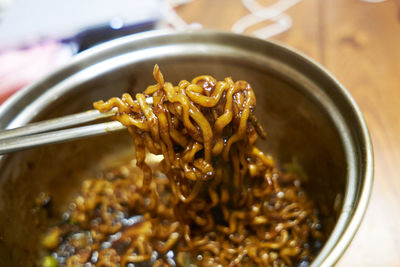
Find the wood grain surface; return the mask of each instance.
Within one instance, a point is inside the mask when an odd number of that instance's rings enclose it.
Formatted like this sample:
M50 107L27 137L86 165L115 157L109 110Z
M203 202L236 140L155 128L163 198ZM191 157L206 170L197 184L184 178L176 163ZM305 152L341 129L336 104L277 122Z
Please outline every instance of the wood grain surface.
M303 52L321 63L344 84L353 96L361 109L367 122L372 138L375 157L375 178L373 190L368 210L356 236L337 266L400 266L400 30L399 1L386 1L379 3L369 3L359 0L303 0L285 12L292 17L293 25L289 30L271 38L282 42ZM200 22L204 28L230 30L235 21L249 13L240 0L194 0L188 4L179 7L177 11L187 22ZM265 22L250 28L246 34L251 34L253 30L266 25ZM276 1L258 1L263 5L275 4Z

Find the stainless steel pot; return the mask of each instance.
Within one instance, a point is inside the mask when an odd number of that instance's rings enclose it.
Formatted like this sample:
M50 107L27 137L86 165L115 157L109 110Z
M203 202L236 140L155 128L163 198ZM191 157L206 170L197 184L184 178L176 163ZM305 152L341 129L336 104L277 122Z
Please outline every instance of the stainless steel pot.
M297 52L278 44L235 34L207 31L178 33L154 32L134 35L112 41L89 50L75 57L71 63L17 93L0 108L0 127L9 128L18 126L34 121L90 109L93 101L120 95L128 90L140 91L153 82L151 73L154 63L159 64L166 80L174 82L201 74L210 74L219 79L230 76L235 80L247 80L253 85L257 98L256 112L268 134L268 140L260 144L263 149L273 155L282 167L288 162L297 161L303 168L310 180L307 189L322 211L324 233L330 237L311 266L331 266L339 259L356 232L366 210L373 180L373 152L367 128L359 109L349 93L337 80L318 64ZM77 189L81 180L114 163L127 151L132 151L132 144L127 133L123 132L61 144L42 147L5 156L0 159L0 262L2 266L30 266L35 264L39 256L38 241L43 229L40 221L35 216L34 200L42 190L50 193L53 199L52 203L53 217L61 216L58 212Z

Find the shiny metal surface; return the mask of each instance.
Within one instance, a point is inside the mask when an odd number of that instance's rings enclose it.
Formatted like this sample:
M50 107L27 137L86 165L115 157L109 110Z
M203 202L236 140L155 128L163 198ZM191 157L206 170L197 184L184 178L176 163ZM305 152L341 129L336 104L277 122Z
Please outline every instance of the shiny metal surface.
M260 145L262 149L272 154L281 166L288 162L298 161L312 181L307 189L316 202L328 212L324 221L325 231L330 237L311 266L332 266L341 256L356 232L367 207L373 179L373 152L367 128L357 105L342 85L318 64L296 52L278 44L229 33L198 31L200 32L166 33L157 32L140 34L120 39L101 45L79 55L68 65L18 93L0 107L0 127L13 128L30 122L64 115L89 109L93 101L117 95L130 90L140 91L152 82L151 71L154 64L158 63L167 80L175 83L181 79L189 79L199 74L210 74L219 79L230 75L234 80L243 79L249 81L254 87L257 98L256 114L268 134L268 140ZM67 165L62 163L65 157L73 159L78 152L85 157L85 166L91 166L103 155L108 155L113 147L126 146L126 137L110 141L112 137L108 136L95 141L85 140L72 144L62 144L14 154L1 158L0 179L0 229L10 220L4 219L5 214L17 222L31 215L13 211L15 207L25 207L34 195L45 189L56 194L55 201L61 202L56 193L58 189L51 185L55 182L63 187L73 186L59 178L67 171ZM16 258L23 258L20 250L31 251L24 261L29 262L36 257L31 245L38 241L33 235L38 231L30 226L14 224L7 231L20 231L12 236L0 230L0 263L17 265ZM21 191L22 198L15 198L5 189L29 185L30 192ZM17 168L20 163L31 162L36 168L23 171ZM84 168L79 160L75 163L71 159L70 166ZM102 146L93 154L93 146L100 142ZM20 241L26 233L33 233L31 238ZM54 166L49 170L43 176L43 171ZM53 149L63 153L52 153ZM41 161L45 156L48 161Z
M96 136L126 129L122 124L116 121L96 124L88 126L83 126L71 129L59 130L73 126L80 125L89 122L114 116L119 112L115 107L114 109L107 112L102 113L97 110L90 110L78 113L33 123L10 129L0 130L0 155L8 153L32 148L43 145L59 143L88 137L92 136ZM153 102L152 98L147 98L146 101L150 106Z
M112 110L108 112L102 113L96 110L90 110L88 111L82 112L57 118L29 124L24 126L11 129L1 130L0 133L0 147L1 145L1 140L17 137L35 134L68 127L77 125L96 120L113 116L117 113L117 110Z
M63 142L75 140L95 136L107 134L117 131L125 130L127 128L118 121L112 121L90 125L55 131L36 134L27 136L15 137L3 140L0 141L0 155L3 154L14 152L26 149L29 149L44 145L55 144Z

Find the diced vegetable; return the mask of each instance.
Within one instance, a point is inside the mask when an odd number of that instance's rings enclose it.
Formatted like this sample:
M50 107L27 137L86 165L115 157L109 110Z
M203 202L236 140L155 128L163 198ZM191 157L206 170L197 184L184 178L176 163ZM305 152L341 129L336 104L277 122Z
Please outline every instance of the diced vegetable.
M45 256L42 260L42 267L58 267L58 263L56 259L54 257L50 256Z
M61 232L60 228L56 227L55 227L51 229L50 230L43 239L42 242L43 246L47 248L48 249L53 249L57 247L59 243L60 239Z

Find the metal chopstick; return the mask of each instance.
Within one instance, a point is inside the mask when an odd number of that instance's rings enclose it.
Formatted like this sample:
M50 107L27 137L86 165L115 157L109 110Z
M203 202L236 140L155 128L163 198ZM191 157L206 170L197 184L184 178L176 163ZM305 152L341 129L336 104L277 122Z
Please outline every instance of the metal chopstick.
M46 144L51 144L83 138L89 136L101 135L113 131L121 130L127 128L118 122L109 122L74 128L61 130L58 130L92 121L109 117L116 115L118 109L114 109L108 112L102 113L96 110L92 110L57 118L29 124L18 128L4 130L0 131L0 154L3 154L30 148Z
M127 128L117 121L111 121L113 122L108 122L73 128L56 131L48 132L25 136L20 136L12 138L5 139L0 141L0 154L4 154L21 150L36 147L41 145L59 143L61 142L74 140L90 136L102 135L110 132L115 131L126 129Z
M0 154L4 154L12 152L35 147L47 144L51 144L60 143L65 141L69 141L86 137L91 136L100 135L115 131L126 129L127 128L117 121L113 121L111 122L107 122L84 126L68 129L25 136L21 136L10 138L0 141Z
M118 110L114 109L108 112L102 113L97 110L91 110L83 112L43 121L29 124L24 126L12 129L8 129L0 131L0 141L4 139L17 137L20 136L24 136L38 133L45 132L52 130L65 128L84 123L104 118L110 117L116 115L117 111Z
M126 129L120 122L115 121L96 124L66 129L65 128L78 125L100 119L111 117L118 113L117 107L111 110L111 111L102 113L96 110L91 110L66 116L34 123L29 124L18 128L2 130L0 132L0 155L12 152L35 147L47 144L51 144L74 140L90 136L102 135L111 132ZM153 104L153 99L150 97L145 100L149 105Z

